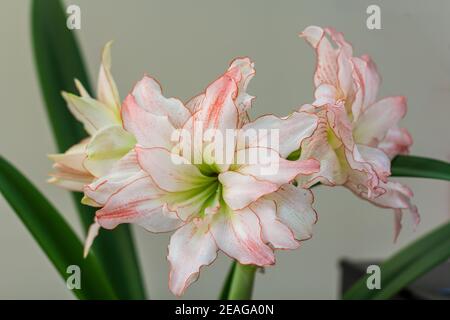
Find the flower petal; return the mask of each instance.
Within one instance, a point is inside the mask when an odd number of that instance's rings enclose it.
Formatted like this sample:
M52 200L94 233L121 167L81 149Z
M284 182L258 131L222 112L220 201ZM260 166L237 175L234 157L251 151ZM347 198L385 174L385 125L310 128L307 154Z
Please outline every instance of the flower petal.
M381 80L377 70L376 66L369 56L364 55L360 57L353 57L352 60L354 68L354 72L361 91L361 95L362 99L361 103L362 109L354 107L352 111L356 120L358 118L360 113L364 111L365 108L371 106L376 100Z
M242 209L266 194L271 193L278 189L277 185L273 183L256 179L255 177L231 171L229 171L219 174L218 178L223 188L223 198L229 207L235 210Z
M408 130L403 128L394 127L389 129L385 137L380 143L377 147L386 153L391 160L397 155L402 154L409 154L409 149L413 142L413 140Z
M102 61L99 72L98 81L98 100L103 103L114 111L118 112L120 108L120 99L117 87L111 73L111 56L110 52L112 43L112 40L105 45L102 54Z
M89 97L79 97L69 93L63 92L62 94L68 105L69 109L76 119L83 123L85 129L92 137L99 129L116 124L121 124L120 117L105 105L94 99Z
M132 95L128 95L123 104L122 109L122 116L124 128L135 136L139 145L150 148L153 147L162 147L170 150L173 146L172 135L174 133L175 129L167 116L158 116L147 111L138 105L135 99Z
M283 158L286 158L289 154L298 149L304 139L312 135L318 124L318 119L316 115L305 112L294 112L289 117L281 118L271 115L263 116L243 126L239 133L238 143L241 143L248 147L270 147L278 151ZM274 142L279 145L275 148L269 140L277 138ZM244 143L245 139L249 139L248 143ZM273 138L272 134L276 135Z
M114 125L112 126L106 127L98 131L92 138L86 148L87 157L84 161L84 165L87 170L95 176L98 177L105 175L111 170L115 163L129 152L134 146L136 142L135 138L130 133L126 131L119 125Z
M256 214L259 219L261 224L263 241L271 244L274 249L294 249L298 248L300 244L295 239L292 231L277 218L277 208L274 201L264 199L263 198L250 206L250 209Z
M217 219L211 223L211 231L219 249L229 256L237 260L242 264L252 264L260 266L265 266L275 264L275 258L272 249L265 244L262 239L261 229L259 220L252 210L247 208L239 211L229 213L223 212L217 215Z
M202 175L198 168L190 163L185 159L175 154L171 153L166 149L162 148L148 148L136 147L139 165L149 174L160 188L166 191L173 192L185 191L204 186L214 181L214 178Z
M83 203L90 205L93 200L97 205L102 206L108 201L111 196L121 188L137 179L149 175L141 169L137 161L136 151L132 150L116 163L107 174L99 178L84 188L85 196L86 197Z
M389 129L395 127L399 121L405 116L407 109L406 101L405 97L399 96L395 97L391 97L385 98L375 103L364 110L355 124L354 133L355 141L360 144L364 144L372 146L376 146L386 135Z
M234 171L247 175L249 175L261 181L265 181L273 183L279 186L290 182L299 175L309 175L318 172L320 168L320 164L318 160L312 159L291 161L281 158L277 152L269 148L248 148L246 149L240 150L236 153L237 163L246 163L240 166Z
M181 296L189 285L193 282L197 280L200 270L202 266L211 264L217 258L217 247L214 240L207 227L201 225L201 222L195 222L193 221L177 230L171 237L169 246L168 260L170 264L169 285L170 290L177 296Z
M108 201L102 209L97 211L96 216L96 220L103 228L112 229L118 225L124 223L134 223L139 225L152 232L164 232L171 231L179 227L182 223L175 213L166 209L162 200L163 197L166 193L158 188L153 182L150 177L141 177L126 185L117 191Z
M310 190L301 188L290 184L286 184L277 191L265 197L266 198L275 201L277 208L277 215L280 221L285 225L290 228L297 240L305 240L311 238L312 234L312 228L317 220L317 214L312 206L314 199L312 192Z
M132 93L138 105L147 111L158 116L167 116L170 121L175 128L181 128L191 115L190 111L185 107L181 101L175 98L167 98L163 96L161 87L156 80L148 76L144 76L135 86Z

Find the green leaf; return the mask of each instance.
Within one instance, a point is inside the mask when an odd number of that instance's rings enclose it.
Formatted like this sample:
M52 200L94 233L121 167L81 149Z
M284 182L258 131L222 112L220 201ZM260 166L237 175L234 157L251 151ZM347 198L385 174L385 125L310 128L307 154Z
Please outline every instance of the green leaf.
M38 190L13 166L0 156L0 191L54 265L61 276L66 280L71 274L66 272L69 265L76 265L80 267L81 275L81 289L71 290L80 299L115 299L116 296L97 259L92 253L83 260L83 245L73 231L60 214Z
M50 121L59 151L63 152L86 137L85 133L80 123L78 123L70 113L61 95L61 91L76 92L74 78L79 79L88 91L92 93L79 49L74 34L66 26L66 16L59 0L32 0L32 32L35 62L43 95L46 105L48 117ZM121 299L145 299L145 292L135 249L129 226L124 225L117 228L112 232L102 231L95 241L93 248L106 271L114 289ZM85 232L93 220L95 209L81 204L81 194L73 194Z
M427 158L415 156L408 156L400 155L392 160L391 164L392 176L415 177L429 178L433 179L450 180L450 163L434 159Z
M224 285L220 298L222 300L249 300L252 296L253 286L255 274L257 267L253 265L243 265L235 261L234 261L232 265Z
M424 274L440 264L450 258L450 222L429 233L405 248L387 260L380 266L381 272L381 290L368 290L366 283L367 279L370 275L364 276L351 288L344 294L344 299L389 299L406 286Z

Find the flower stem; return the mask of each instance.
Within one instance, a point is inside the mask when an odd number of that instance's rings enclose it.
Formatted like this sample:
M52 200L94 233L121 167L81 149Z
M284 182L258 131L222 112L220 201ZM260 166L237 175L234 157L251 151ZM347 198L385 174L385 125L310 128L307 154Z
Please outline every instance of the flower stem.
M221 297L222 299L231 300L246 300L251 299L255 274L257 267L253 265L243 265L233 261L233 265L227 278L227 281L224 287Z

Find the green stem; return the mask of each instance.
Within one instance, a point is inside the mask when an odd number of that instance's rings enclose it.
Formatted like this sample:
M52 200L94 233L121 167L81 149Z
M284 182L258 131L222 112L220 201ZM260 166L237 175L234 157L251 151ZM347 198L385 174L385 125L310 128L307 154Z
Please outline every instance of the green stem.
M253 265L243 265L234 261L235 266L232 270L232 275L229 284L228 296L225 298L228 300L249 300L252 296L253 286L255 274L257 267Z

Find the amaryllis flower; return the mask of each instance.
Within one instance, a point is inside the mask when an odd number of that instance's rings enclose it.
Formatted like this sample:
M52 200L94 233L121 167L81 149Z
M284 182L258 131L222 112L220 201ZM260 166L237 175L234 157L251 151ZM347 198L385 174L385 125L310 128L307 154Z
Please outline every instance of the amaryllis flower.
M300 177L299 184L309 186L318 182L330 185L343 185L359 196L381 207L395 209L395 238L401 227L402 209L410 210L415 223L420 222L416 207L412 205L410 199L413 195L410 189L400 183L389 181L391 159L397 155L408 153L412 138L406 129L399 128L398 123L406 114L407 108L405 96L394 96L377 100L380 78L374 63L368 56L354 57L351 45L345 41L343 35L331 29L324 29L311 25L300 34L316 50L317 62L314 78L316 100L310 105L301 106L300 110L314 113L320 118L318 127L313 136L305 141L302 146L300 159L314 157L321 160L321 171L308 177Z
M89 136L62 154L53 154L48 157L54 161L54 172L50 174L49 182L74 191L83 191L83 187L97 177L103 176L110 170L114 163L128 153L134 146L136 141L132 135L123 129L120 114L121 103L116 85L111 74L111 60L110 53L111 41L105 45L102 55L102 61L98 78L97 99L91 98L79 80L74 80L80 96L65 92L62 93L72 114L82 123Z
M294 186L291 182L299 175L309 175L319 170L319 162L313 158L291 161L284 159L293 151L298 149L304 139L312 135L317 126L318 116L305 112L295 112L285 119L267 114L250 123L247 113L253 98L245 90L254 73L253 64L248 58L241 58L233 61L226 72L207 87L205 91L185 104L177 99L164 97L159 84L153 78L146 76L140 80L125 100L122 107L123 127L137 138L137 146L115 165L109 173L85 187L85 196L102 208L98 210L86 242L86 250L90 246L100 227L111 229L122 223L135 223L152 232L164 232L176 230L170 240L168 258L170 264L169 289L178 296L197 278L201 267L214 261L219 250L243 264L267 266L275 263L274 249L296 249L300 241L310 238L312 226L316 221L316 214L312 207L313 197L309 190ZM277 139L271 139L272 132Z

